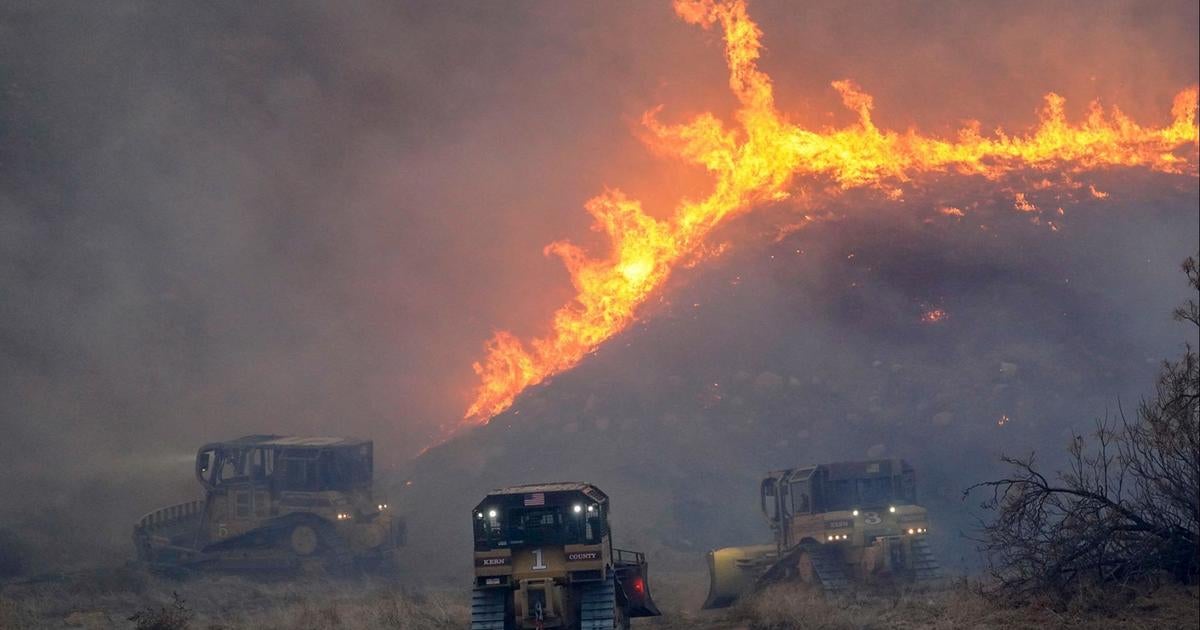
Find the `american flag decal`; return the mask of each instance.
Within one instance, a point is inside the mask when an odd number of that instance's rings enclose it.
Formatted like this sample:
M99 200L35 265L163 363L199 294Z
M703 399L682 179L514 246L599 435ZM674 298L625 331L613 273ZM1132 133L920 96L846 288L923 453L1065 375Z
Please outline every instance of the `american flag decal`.
M541 492L537 493L527 494L524 497L524 506L528 507L533 506L545 506L545 494Z

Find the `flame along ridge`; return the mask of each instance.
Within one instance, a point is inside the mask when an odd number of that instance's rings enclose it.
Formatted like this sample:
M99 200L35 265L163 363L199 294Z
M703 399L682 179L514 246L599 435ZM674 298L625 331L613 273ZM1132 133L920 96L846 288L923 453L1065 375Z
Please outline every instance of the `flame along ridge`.
M683 199L665 221L646 215L639 202L614 189L607 191L584 204L594 220L593 228L608 235L612 246L605 256L592 256L565 240L552 243L544 250L563 259L577 295L554 313L549 333L525 343L508 331L498 331L485 347L486 356L472 366L481 380L464 418L465 424L484 423L507 408L523 390L569 368L633 321L637 307L665 283L674 268L700 254L706 237L720 224L765 202L787 198L790 184L798 177L822 178L841 188L873 187L888 193L899 193L897 185L925 172L955 173L996 179L1013 171L1026 169L1077 172L1107 167L1142 167L1161 172L1195 176L1200 139L1197 129L1197 86L1184 89L1174 99L1171 124L1161 127L1143 127L1114 107L1108 113L1095 101L1083 122L1068 122L1061 95L1047 94L1036 126L1024 135L982 134L977 123L964 128L951 140L922 135L916 131L897 132L879 129L872 120L873 98L849 80L832 82L846 107L857 114L858 122L841 129L810 130L792 123L776 109L771 78L757 67L763 33L749 15L745 1L676 0L674 10L683 21L708 29L718 26L723 31L730 88L739 102L734 130L708 112L676 126L659 122L656 108L642 118L652 148L703 167L714 177L712 192L702 200Z

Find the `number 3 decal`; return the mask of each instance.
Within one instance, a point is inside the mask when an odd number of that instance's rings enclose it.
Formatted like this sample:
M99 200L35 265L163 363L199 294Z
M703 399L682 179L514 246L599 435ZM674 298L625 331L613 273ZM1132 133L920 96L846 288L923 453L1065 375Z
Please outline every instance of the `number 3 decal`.
M868 525L877 525L881 523L881 519L877 513L873 512L865 512L863 522Z

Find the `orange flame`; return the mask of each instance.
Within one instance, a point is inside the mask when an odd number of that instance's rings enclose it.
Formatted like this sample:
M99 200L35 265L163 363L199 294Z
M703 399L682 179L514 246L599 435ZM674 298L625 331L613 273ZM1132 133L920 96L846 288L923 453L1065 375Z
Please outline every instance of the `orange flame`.
M1019 192L1015 194L1014 205L1015 209L1021 212L1034 212L1038 210L1037 206L1027 200L1026 195L1023 193Z
M643 115L651 147L704 167L715 179L708 198L682 200L665 221L646 215L639 202L614 189L590 200L585 207L595 220L593 228L607 234L613 245L605 256L591 256L570 242L555 242L545 249L563 259L576 291L575 298L555 312L549 333L526 344L507 331L500 331L486 344L486 357L473 365L481 381L464 420L482 423L509 407L520 392L572 366L634 320L636 308L665 283L674 268L702 256L704 240L718 225L765 202L788 198L790 185L798 176L822 180L840 188L875 187L891 198L900 198L899 185L922 173L937 172L976 175L992 179L1023 168L1068 173L1113 166L1142 167L1166 173L1196 174L1198 87L1186 88L1175 97L1170 125L1159 128L1141 126L1113 107L1108 113L1096 102L1082 123L1067 122L1062 96L1047 94L1038 125L1025 135L981 134L978 122L967 126L952 140L879 129L872 120L873 98L849 80L832 82L847 108L857 113L857 122L845 128L813 130L794 124L776 109L770 77L758 69L761 31L748 15L745 0L675 0L675 11L684 21L708 29L718 24L723 31L730 86L740 105L735 115L739 128L731 129L709 112L677 126L658 122L658 108ZM1018 195L1018 209L1034 209L1022 193Z
M921 323L932 324L940 322L944 320L948 317L948 313L943 308L931 308L923 313L921 317Z

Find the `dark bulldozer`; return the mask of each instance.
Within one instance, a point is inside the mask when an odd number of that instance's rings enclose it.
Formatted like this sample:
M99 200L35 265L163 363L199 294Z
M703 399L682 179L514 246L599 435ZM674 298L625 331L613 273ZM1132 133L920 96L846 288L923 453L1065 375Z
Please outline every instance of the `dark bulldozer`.
M155 569L281 570L316 567L331 568L358 567L368 568L384 562L404 540L403 521L392 514L390 506L373 492L373 442L348 438L253 435L230 441L208 444L198 449L194 474L204 489L204 498L158 509L142 517L134 526L133 539L139 559Z
M906 462L894 459L826 464L771 472L760 482L761 509L776 539L772 544L717 549L709 553L710 590L703 608L723 608L765 584L785 580L801 581L818 586L827 593L838 593L852 584L864 584L888 580L927 581L940 578L940 570L926 538L929 526L927 511L917 503L914 470Z

